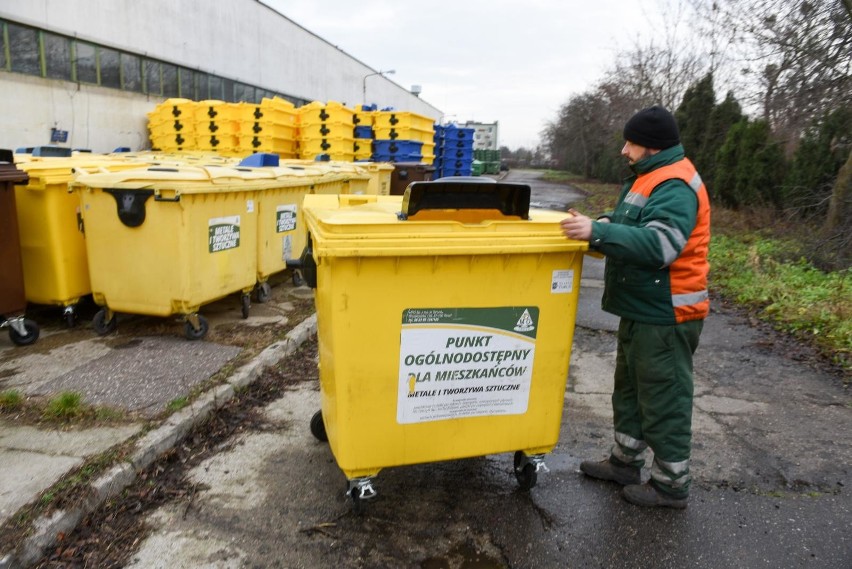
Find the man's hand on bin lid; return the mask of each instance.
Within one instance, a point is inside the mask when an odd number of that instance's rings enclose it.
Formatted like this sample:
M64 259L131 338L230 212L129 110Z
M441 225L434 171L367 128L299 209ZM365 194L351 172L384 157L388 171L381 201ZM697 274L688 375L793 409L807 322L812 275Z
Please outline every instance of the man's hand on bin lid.
M560 224L563 234L567 237L571 239L586 241L590 241L592 234L592 226L593 220L589 217L572 208L567 211L571 216L562 220Z

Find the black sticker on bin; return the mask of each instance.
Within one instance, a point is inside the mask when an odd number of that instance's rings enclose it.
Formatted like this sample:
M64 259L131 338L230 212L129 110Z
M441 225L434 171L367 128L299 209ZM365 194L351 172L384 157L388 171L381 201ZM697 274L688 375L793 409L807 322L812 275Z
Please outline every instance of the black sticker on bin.
M116 202L117 208L117 214L121 222L128 227L138 227L144 223L146 216L145 202L154 194L154 190L129 190L105 188L104 192L112 195Z
M529 219L529 208L531 192L530 186L523 184L501 183L479 181L479 177L458 177L460 178L429 181L413 182L406 188L402 211L403 216L411 216L422 210L437 209L494 209L505 215L517 216L523 219Z

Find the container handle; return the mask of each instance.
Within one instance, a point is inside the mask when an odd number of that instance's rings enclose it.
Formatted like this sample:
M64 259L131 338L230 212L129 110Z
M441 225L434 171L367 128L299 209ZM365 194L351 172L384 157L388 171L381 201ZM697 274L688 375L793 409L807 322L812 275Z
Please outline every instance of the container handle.
M423 211L434 210L445 210L448 214L438 216L449 220L455 217L454 212L461 210L493 210L497 212L493 219L510 216L514 218L529 219L529 208L531 192L530 186L524 184L502 183L491 181L486 182L477 177L451 177L433 181L413 182L406 188L403 199L400 219L408 219ZM429 219L435 219L436 215L430 215Z
M158 202L179 202L181 198L180 194L176 194L172 197L164 197L158 193L154 193L154 200Z
M129 228L138 227L144 223L146 215L145 203L150 196L154 194L154 190L129 190L108 188L104 188L103 191L113 196L116 202L117 214L120 221Z

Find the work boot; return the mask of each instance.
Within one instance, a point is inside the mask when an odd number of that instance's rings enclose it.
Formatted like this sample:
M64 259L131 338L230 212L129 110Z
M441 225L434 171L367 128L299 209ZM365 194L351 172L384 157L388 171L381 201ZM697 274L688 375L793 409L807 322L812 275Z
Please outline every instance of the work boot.
M657 489L650 482L643 484L635 484L627 485L623 488L622 493L623 497L629 502L635 505L647 507L668 507L678 509L683 509L687 507L687 497L676 498L668 495Z
M588 476L598 479L617 482L622 485L636 485L641 483L641 469L638 467L614 463L611 459L606 459L598 462L594 461L582 461L580 467L581 471Z

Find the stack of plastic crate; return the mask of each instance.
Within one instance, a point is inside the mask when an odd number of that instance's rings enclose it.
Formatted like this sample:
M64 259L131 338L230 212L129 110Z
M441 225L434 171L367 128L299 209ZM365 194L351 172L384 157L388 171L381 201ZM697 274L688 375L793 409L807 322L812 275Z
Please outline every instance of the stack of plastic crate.
M444 127L436 122L433 126L434 132L433 142L434 144L434 159L433 164L436 174L435 178L440 177L440 172L443 165L443 143Z
M170 98L160 104L148 114L148 125L152 148L167 151L178 151L195 149L195 128L194 111L196 103L188 99L176 98Z
M195 107L195 150L210 151L227 156L240 155L239 138L238 104L230 104L220 100L205 100L197 103Z
M355 157L355 147L354 126L355 110L333 101L326 103L312 102L297 109L297 121L299 132L299 157L303 159L317 160L354 161Z
M443 127L442 163L440 177L453 176L470 176L472 173L474 128L464 128L450 124Z
M235 105L235 115L238 125L239 147L240 154L247 155L260 152L276 154L282 158L292 159L297 157L297 127L296 123L297 113L295 106L287 100L277 97L273 98L263 98L259 104L241 103Z
M377 111L374 115L374 126L375 140L373 146L373 160L391 162L420 162L432 165L435 157L434 124L432 118L409 112L399 112L391 110L386 111Z
M354 145L355 161L367 161L371 160L373 151L372 144L374 137L374 114L377 110L377 105L361 105L356 108L356 113L353 118L354 125Z

